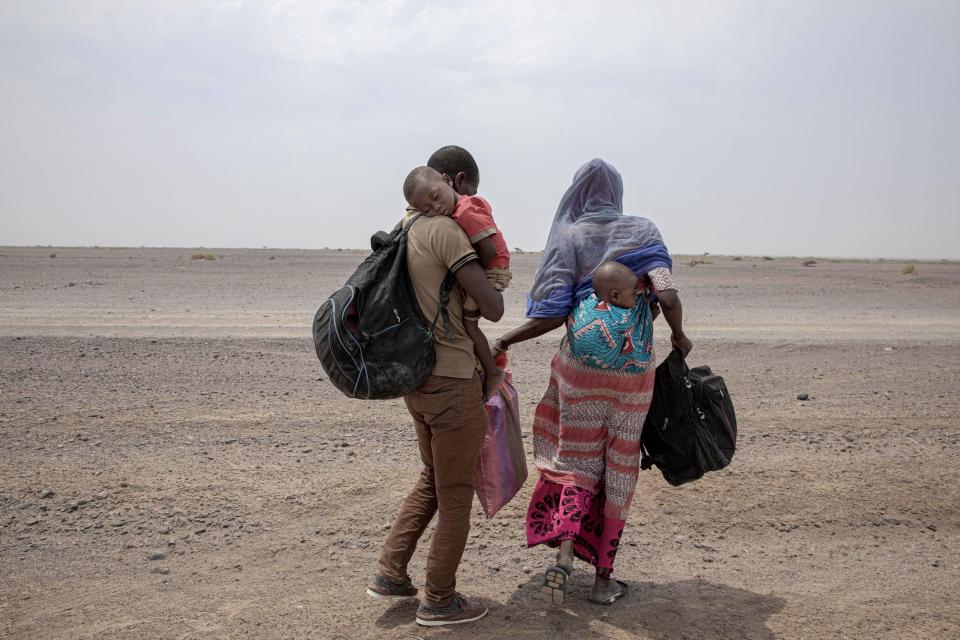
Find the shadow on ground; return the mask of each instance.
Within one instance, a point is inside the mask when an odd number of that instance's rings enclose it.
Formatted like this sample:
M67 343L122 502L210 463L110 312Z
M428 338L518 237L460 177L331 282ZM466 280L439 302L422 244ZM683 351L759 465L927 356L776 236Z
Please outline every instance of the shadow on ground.
M754 593L743 589L696 579L668 583L630 582L630 596L610 606L593 605L587 600L591 583L583 576L573 584L565 607L553 607L540 598L539 589L542 579L539 575L523 585L502 606L492 602L489 617L475 624L447 628L457 630L457 635L476 638L497 637L535 638L540 637L581 639L590 637L631 638L658 640L775 640L776 636L767 626L769 618L784 608L785 600L779 597ZM412 623L416 610L416 600L393 605L376 621L380 628L393 628Z

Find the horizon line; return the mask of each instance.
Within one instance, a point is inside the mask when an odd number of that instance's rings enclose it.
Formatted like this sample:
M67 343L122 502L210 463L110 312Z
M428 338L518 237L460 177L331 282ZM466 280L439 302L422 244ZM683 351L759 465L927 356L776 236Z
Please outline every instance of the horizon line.
M369 253L370 249L351 247L283 247L262 245L258 247L246 246L166 245L57 245L30 244L32 245L0 245L0 250L9 249L40 249L49 250L53 249L72 250L82 249L95 250L196 250L227 251L291 251L364 252ZM697 257L757 258L761 260L765 258L782 259L809 259L879 261L945 263L960 262L960 258L948 258L936 257L926 258L883 256L839 256L787 254L768 253L764 254L742 253L726 253L671 251L670 256ZM543 253L543 250L531 250L515 247L510 251L525 254Z

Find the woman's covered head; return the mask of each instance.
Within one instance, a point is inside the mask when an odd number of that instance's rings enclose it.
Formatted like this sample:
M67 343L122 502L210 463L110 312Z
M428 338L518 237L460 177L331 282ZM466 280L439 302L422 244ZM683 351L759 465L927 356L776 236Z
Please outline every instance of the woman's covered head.
M404 182L403 189L404 196L409 205L419 212L427 216L450 216L454 212L458 196L449 183L450 178L427 166L422 166L416 168L409 173Z
M568 206L574 220L585 214L598 213L622 213L623 184L622 177L614 166L599 158L595 158L579 168L574 177L571 187L568 191Z

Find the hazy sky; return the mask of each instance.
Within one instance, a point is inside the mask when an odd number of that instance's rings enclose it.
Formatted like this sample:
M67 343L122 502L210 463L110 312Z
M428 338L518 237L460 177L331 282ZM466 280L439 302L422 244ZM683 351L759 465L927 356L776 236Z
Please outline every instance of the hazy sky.
M458 143L473 152L481 167L481 194L487 197L511 248L541 249L557 204L578 165L598 155L615 164L624 176L626 210L655 220L672 252L960 258L960 1L567 2L493 1L475 3L292 1L256 2L56 2L4 0L0 5L0 244L330 247L364 247L371 231L392 226L403 210L402 180L438 146Z

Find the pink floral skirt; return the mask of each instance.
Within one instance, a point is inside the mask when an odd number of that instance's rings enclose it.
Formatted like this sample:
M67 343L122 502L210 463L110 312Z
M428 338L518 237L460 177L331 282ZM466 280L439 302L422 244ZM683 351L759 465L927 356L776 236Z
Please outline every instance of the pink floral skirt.
M604 495L602 490L597 494L576 486L554 483L541 475L531 497L526 520L526 528L528 548L542 544L555 548L565 541L572 540L576 557L595 566L598 575L607 578L612 574L613 564L626 523L622 520L604 516Z

